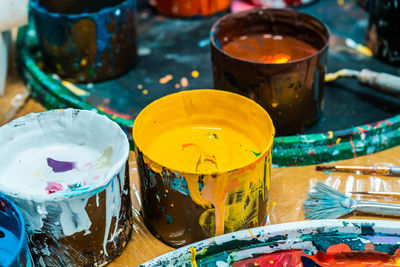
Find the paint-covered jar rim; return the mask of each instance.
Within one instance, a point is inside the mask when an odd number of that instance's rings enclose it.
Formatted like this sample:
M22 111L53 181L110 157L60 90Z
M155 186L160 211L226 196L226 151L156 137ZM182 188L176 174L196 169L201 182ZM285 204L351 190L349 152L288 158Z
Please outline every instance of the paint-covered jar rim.
M44 16L48 16L54 18L61 18L75 20L84 18L89 17L96 17L100 15L104 15L114 13L121 9L127 8L131 8L136 6L136 0L126 0L114 6L105 7L97 11L91 12L85 12L72 14L64 13L60 13L48 11L46 8L39 4L39 0L29 0L29 5L32 11L42 14ZM67 1L69 0L64 0Z
M136 118L132 130L132 135L134 144L144 156L151 161L153 167L161 168L165 168L169 171L176 172L181 174L196 175L212 175L224 173L239 172L243 172L245 169L250 168L266 157L271 152L275 133L275 129L272 120L266 110L257 103L251 99L235 93L213 89L197 89L195 90L183 91L165 96L152 102L142 110ZM257 153L257 157L250 163L243 163L232 168L216 172L214 171L210 171L194 172L184 168L175 168L161 162L157 162L148 152L148 150L143 145L143 139L140 135L139 131L146 131L146 123L142 123L146 120L146 117L154 111L160 112L160 114L165 114L169 111L164 109L164 105L172 104L169 106L173 108L180 103L185 107L187 100L192 106L193 104L190 99L196 100L200 95L216 99L221 103L225 103L227 98L234 99L236 102L241 104L241 106L229 106L229 109L234 110L245 110L255 116L262 126L263 129L259 131L265 143L262 146L260 153ZM256 118L251 124L255 124ZM224 118L228 120L233 118Z
M193 258L199 261L198 266L205 262L211 265L216 262L220 262L222 267L231 265L224 265L245 259L252 258L256 255L270 254L274 252L295 249L305 250L309 253L311 248L315 247L325 252L330 245L334 245L346 243L353 244L361 244L361 250L357 251L357 246L351 247L358 253L365 252L364 245L368 243L376 243L389 247L385 249L396 248L399 239L398 230L400 226L400 222L387 220L357 219L323 219L325 220L303 221L270 225L238 231L206 239L177 249L162 255L147 262L143 263L140 267L158 266L165 263L165 266L173 266L174 263L178 262L185 266L185 263L193 262ZM196 255L201 255L201 259L197 258ZM385 243L381 241L386 237ZM384 252L382 247L379 251ZM320 266L318 265L306 265L309 266ZM316 240L312 240L314 235ZM373 238L383 236L380 238Z
M264 66L270 65L271 66L287 66L298 63L306 61L310 59L318 56L328 49L331 36L331 33L328 26L323 22L317 18L309 14L304 13L297 10L286 8L277 8L261 7L257 7L252 9L234 13L227 14L217 20L213 25L210 32L210 38L211 46L219 52L228 57L233 59L237 61L241 61L245 63ZM237 18L248 16L259 16L264 15L264 12L268 12L274 14L284 13L289 14L295 14L295 18L302 17L306 18L310 20L310 25L318 26L322 28L326 35L326 40L323 40L324 44L322 47L317 48L317 52L303 58L295 60L291 60L287 62L283 63L267 63L259 62L237 57L229 54L223 50L220 41L218 40L217 33L219 33L219 28L221 23L228 20L234 20ZM295 24L291 27L295 28ZM306 22L301 22L304 24Z
M20 210L17 205L4 195L0 193L0 210L4 209L5 207L10 210L11 210L15 218L19 224L20 233L17 237L18 239L18 243L17 248L14 252L14 254L12 258L10 258L8 263L7 264L3 262L2 261L2 266L7 267L11 266L12 263L17 262L18 257L19 257L21 252L26 244L26 230L24 218ZM5 202L6 203L1 203L1 202ZM29 260L31 259L26 259Z
M106 143L114 150L113 157L116 157L109 164L104 171L102 176L94 183L73 188L69 188L49 194L28 194L6 185L0 179L0 192L19 199L25 199L39 202L44 201L56 201L68 199L79 196L83 197L93 195L102 191L112 182L119 173L128 160L130 150L129 145L128 138L119 125L108 118L93 111L72 109L67 109L63 110L52 110L39 113L32 113L14 120L1 127L0 128L0 155L2 146L7 151L14 147L25 146L24 150L31 139L34 143L41 135L43 142L47 142L43 138L49 137L53 133L60 131L72 130L69 133L61 132L51 142L57 139L58 144L61 135L66 137L62 140L66 145L68 140L80 140L84 139L88 140L94 136L99 136L97 140L90 140L100 146L101 142ZM78 133L82 133L82 137L71 136ZM50 130L48 125L55 125ZM23 149L18 153L23 153Z

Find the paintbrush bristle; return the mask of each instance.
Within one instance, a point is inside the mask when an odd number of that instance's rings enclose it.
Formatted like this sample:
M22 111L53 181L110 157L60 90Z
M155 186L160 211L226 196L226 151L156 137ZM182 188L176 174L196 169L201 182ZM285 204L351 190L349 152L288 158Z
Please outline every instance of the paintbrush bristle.
M322 183L317 183L311 190L307 197L306 201L304 203L304 209L305 217L312 220L317 219L335 219L343 216L352 212L350 203L354 201L342 193ZM346 203L349 205L342 205Z

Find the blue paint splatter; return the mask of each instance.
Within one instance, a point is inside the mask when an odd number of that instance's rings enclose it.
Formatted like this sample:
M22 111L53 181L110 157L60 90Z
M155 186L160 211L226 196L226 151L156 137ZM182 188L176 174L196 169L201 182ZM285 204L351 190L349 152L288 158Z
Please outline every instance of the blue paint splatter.
M202 40L198 42L198 47L202 48L208 46L210 43L210 39L208 38L203 40Z
M301 260L303 265L303 267L323 267L321 266L316 263L311 259L307 257L303 256L301 256Z
M172 189L177 191L187 196L190 196L190 194L186 180L179 177L180 178L175 178L172 180L171 187Z
M167 215L166 214L166 218L167 224L172 224L174 221L172 217L173 216Z

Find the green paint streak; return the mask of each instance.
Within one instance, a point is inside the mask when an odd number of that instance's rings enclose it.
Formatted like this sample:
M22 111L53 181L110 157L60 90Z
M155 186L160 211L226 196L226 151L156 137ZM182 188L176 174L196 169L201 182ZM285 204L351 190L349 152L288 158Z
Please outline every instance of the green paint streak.
M214 262L218 261L216 259L224 261L229 262L228 258L230 254L238 249L243 250L258 247L268 247L266 246L273 247L278 246L277 242L286 241L288 236L284 235L278 235L268 239L264 241L260 241L259 239L254 238L250 240L235 240L229 241L219 245L212 246L198 253L197 254L196 259L199 263L204 264L208 261L212 260Z
M89 67L88 70L88 72L91 76L95 76L94 69L93 67Z
M172 217L173 216L167 215L166 214L166 218L167 224L172 224L174 221Z

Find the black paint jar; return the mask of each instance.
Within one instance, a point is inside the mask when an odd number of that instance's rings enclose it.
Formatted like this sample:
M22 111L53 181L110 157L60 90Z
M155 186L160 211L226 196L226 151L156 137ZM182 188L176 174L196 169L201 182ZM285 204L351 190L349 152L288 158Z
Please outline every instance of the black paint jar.
M400 1L396 0L371 0L369 9L370 13L369 28L368 26L367 41L368 47L372 50L375 56L389 64L400 65Z
M211 30L211 52L213 68L214 85L216 89L231 91L248 97L256 101L267 110L273 120L278 135L288 135L297 133L316 122L321 109L327 60L329 39L330 33L323 23L311 16L294 10L280 9L257 8L251 10L227 15L218 20ZM293 37L315 47L318 51L309 57L280 64L271 64L252 61L232 56L222 50L221 43L223 42L222 38L232 38L255 33L279 34Z

